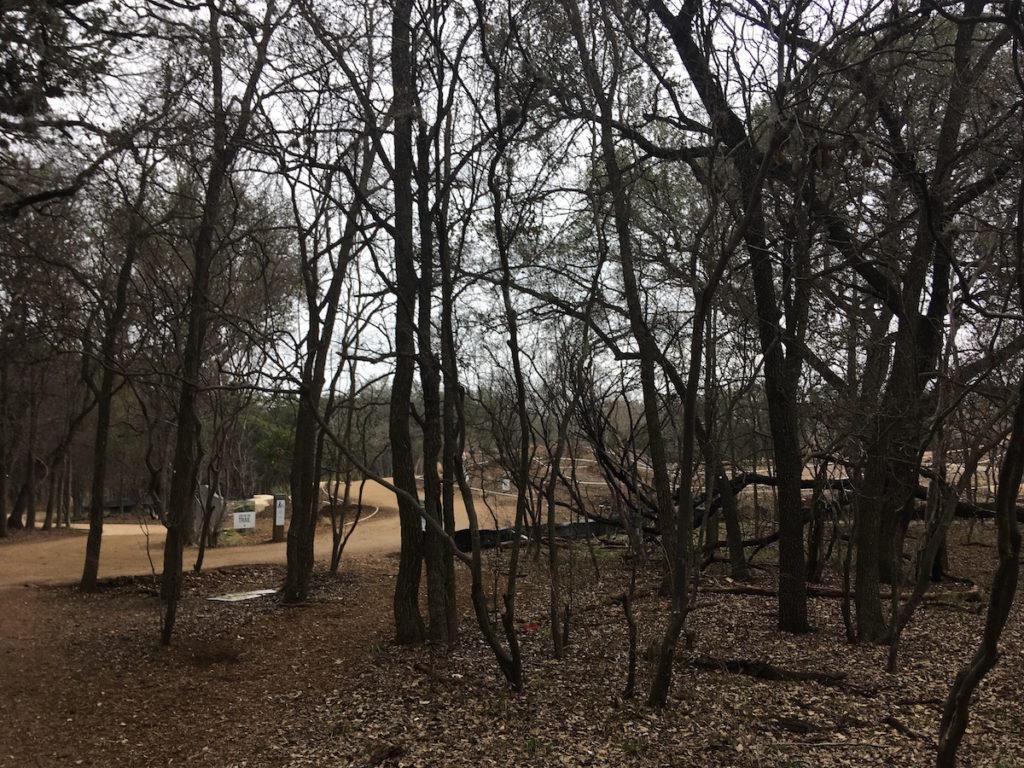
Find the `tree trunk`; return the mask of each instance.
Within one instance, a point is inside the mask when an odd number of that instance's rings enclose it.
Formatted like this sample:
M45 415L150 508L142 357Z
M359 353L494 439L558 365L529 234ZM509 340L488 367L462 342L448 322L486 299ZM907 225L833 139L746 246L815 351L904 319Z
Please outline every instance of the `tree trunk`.
M265 4L262 25L245 87L241 97L232 97L230 110L233 126L224 99L224 68L219 9L215 2L208 2L208 38L205 42L211 68L213 99L212 147L201 216L193 244L193 276L187 310L187 331L181 359L181 386L177 409L177 427L170 484L161 596L165 608L161 631L161 644L168 645L172 637L181 587L184 538L201 455L200 434L201 429L197 407L207 328L212 309L209 295L211 268L217 252L215 248L215 227L230 170L248 132L258 83L267 57L267 50L273 30L274 1Z
M202 342L205 337L206 324L205 309L197 299L193 298L184 358L182 383L177 412L178 424L173 463L173 471L170 487L161 587L161 599L165 607L161 630L161 643L169 646L173 632L181 589L183 566L183 552L192 502L200 457L200 424L197 411L198 379L202 356ZM196 277L194 289L193 297L208 287L208 279L199 275L208 274L208 266L202 269L197 255Z
M8 457L14 454L11 452L13 437L9 434L5 434L5 438L0 447L0 538L6 538L8 534L9 485L8 472L9 468ZM0 356L0 419L4 424L8 424L8 363L7 356Z
M770 259L758 194L747 235L747 242L758 310L759 333L764 363L765 390L778 482L779 555L779 582L778 623L781 630L797 633L808 632L803 514L800 489L803 467L799 438L795 379L787 374L787 362L783 354L783 339ZM752 183L748 180L745 198L753 194ZM752 176L757 170L749 167L745 176Z
M915 238L904 272L902 285L890 304L899 319L890 376L874 424L867 451L868 461L865 473L866 494L858 509L864 524L860 525L865 552L858 537L856 600L858 609L858 628L862 640L871 641L882 638L877 589L880 579L894 580L905 507L910 493L915 492L925 416L921 394L937 367L948 307L953 241L951 221L952 178L961 149L960 138L975 80L985 68L971 61L975 20L986 5L983 0L968 0L963 13L968 20L956 25L956 39L952 48L949 90L939 127L937 143L930 149L932 172L926 175L920 171L916 155L906 151L895 153L896 169L907 181L907 190L915 197L917 220ZM918 310L927 289L931 293L925 313ZM879 91L872 82L868 90ZM872 98L882 101L877 91Z
M890 376L877 413L872 418L863 483L856 502L857 523L855 599L858 637L865 642L881 641L887 633L879 594L880 583L894 581L896 559L902 551L902 533L905 529L906 510L918 488L919 448L923 419L920 371L933 369L937 358L941 332L915 312L913 320L901 317ZM905 292L916 296L920 292L917 285L905 288ZM918 329L911 333L908 325L915 325Z
M549 559L550 620L554 659L562 658L564 651L564 640L563 633L559 631L560 619L563 615L559 566L559 549L556 537L556 490L560 472L560 465L568 437L569 425L577 404L581 387L579 377L575 376L572 395L558 423L555 449L550 460L550 472L544 494L547 510L547 528ZM568 622L569 606L564 609L565 622ZM583 347L586 348L586 336Z
M956 754L968 724L970 700L975 689L999 658L998 643L1015 599L1020 566L1021 540L1016 505L1024 474L1024 379L1019 385L1010 439L1000 467L996 505L998 563L990 594L990 599L981 644L969 664L959 671L949 692L940 724L936 765L940 768L952 768L956 762ZM1019 306L1024 309L1024 180L1021 180L1016 203L1015 254Z
M69 453L64 466L64 472L62 484L61 499L58 521L58 526L62 523L64 528L70 528L71 522L71 516L73 505L73 459Z
M819 466L815 474L816 480L811 502L811 528L808 540L808 553L806 565L806 578L809 583L816 583L820 582L824 564L821 550L824 544L824 530L826 507L824 499L824 486L828 465L827 461L823 461Z
M865 471L865 481L858 493L855 502L856 523L854 527L853 544L856 551L854 589L854 603L856 610L856 635L863 642L876 642L884 637L886 629L879 592L880 588L879 560L881 556L880 537L881 514L879 508L883 502L884 484L882 480L884 471L879 465L885 466L884 456L869 456Z
M286 551L288 564L283 592L284 602L300 602L306 599L314 564L314 552L313 547L317 515L319 508L319 478L317 470L317 449L319 425L315 409L319 408L320 390L315 380L307 383L300 393L294 437L290 483L292 511L287 537ZM322 388L322 378L319 383Z
M395 486L417 498L409 422L412 387L416 364L414 319L417 279L414 259L412 174L412 117L415 109L411 35L412 0L395 0L392 30L391 65L392 71L395 157L393 178L395 206L394 222L395 293L396 297L394 346L396 358L389 412L389 432ZM394 599L394 611L397 642L407 644L422 642L425 633L419 605L423 539L419 511L407 498L399 496L398 501L401 536L401 549Z
M93 444L92 486L90 508L90 524L86 547L86 554L80 586L82 592L92 592L96 590L103 529L105 487L109 431L112 408L118 339L128 304L128 293L141 235L141 222L138 215L133 215L130 222L127 249L119 269L115 288L114 305L106 319L100 352L102 368L100 386L96 394L97 408L96 429ZM136 208L140 207L146 194L146 182L148 177L144 174L140 183L140 188L136 201Z
M469 485L467 471L462 458L465 442L465 417L462 386L459 382L453 321L454 303L454 268L446 232L439 232L439 258L442 294L441 335L442 370L444 377L445 409L444 420L446 436L445 450L446 464L450 462L451 478L458 486L466 509L471 541L471 600L478 625L494 655L504 677L516 691L522 688L522 666L514 632L508 638L510 649L506 650L502 645L491 621L484 587L479 527L472 490ZM448 521L454 509L450 507L445 487L445 525L454 528L454 520Z
M732 109L720 82L716 78L693 36L693 12L688 5L675 15L659 0L651 6L670 33L681 60L716 130L731 151L738 174L745 225L744 234L754 288L759 336L764 363L765 390L778 477L779 551L779 574L780 582L778 616L780 629L792 632L808 631L802 512L800 501L800 482L803 466L800 450L796 396L799 368L798 350L789 351L794 357L787 360L784 350L784 337L762 207L760 161L755 142L749 138L743 122Z
M1013 424L1013 429L1000 471L997 495L997 544L999 560L990 594L990 599L981 644L971 661L959 671L950 689L945 705L939 729L939 743L936 764L939 768L952 768L956 763L956 753L968 725L969 709L972 694L983 678L999 659L998 643L1014 601L1019 576L1021 541L1015 506L1024 473L1024 383L1021 384ZM1021 285L1022 301L1024 303L1024 285ZM1024 271L1024 258L1018 268Z
M197 406L206 335L211 310L209 292L212 264L215 257L215 226L229 172L249 126L256 86L265 63L271 32L270 22L274 6L273 2L266 4L264 24L243 101L233 105L236 116L233 130L228 134L228 118L223 100L223 66L221 43L220 16L216 4L211 2L209 7L209 30L208 49L213 79L214 111L212 154L209 168L201 217L193 245L193 276L187 310L187 330L181 361L181 386L177 409L177 428L170 483L161 596L165 608L161 633L161 643L168 646L172 636L181 589L184 539L201 456L200 433L201 429Z
M599 107L599 135L602 165L608 177L608 188L612 197L614 222L630 329L638 351L644 419L647 430L648 450L653 471L660 534L665 556L663 591L668 593L677 579L674 570L677 561L677 536L683 535L685 531L677 531L660 409L656 375L656 361L661 357L654 335L646 321L634 260L629 207L627 192L615 146L612 104L593 62L585 34L578 4L573 0L565 5L581 62L591 91ZM689 535L689 525L684 534Z
M57 470L60 466L62 459L57 459L50 469L47 488L47 499L44 519L42 530L47 531L52 530L55 512L55 505L58 491L59 477Z
M76 474L71 477L71 486L70 517L77 520L81 515L81 511L84 507L82 496L83 496L82 482L80 477Z
M424 124L420 121L417 136L418 165L416 169L420 246L420 269L417 335L418 339L418 359L423 400L423 505L425 514L438 522L443 530L441 484L437 469L442 450L442 423L439 367L433 349L431 316L434 278L434 244L430 196L430 140ZM428 638L435 643L454 642L455 638L449 635L449 618L455 598L454 591L450 592L447 575L451 567L452 554L447 539L440 530L428 525L424 533L424 553L427 580Z
M0 446L0 538L6 538L8 535L7 524L8 526L8 497L9 489L6 457L5 456L6 446Z
M750 577L749 567L746 560L743 544L743 538L736 498L732 490L723 465L719 464L716 468L716 482L717 490L721 503L722 514L726 527L726 536L730 565L730 576L737 581L747 581Z
M299 602L306 599L314 564L314 542L319 511L321 472L323 454L320 421L321 400L326 383L326 365L334 353L333 340L343 283L355 252L365 189L372 167L372 152L368 149L363 153L354 200L347 212L338 254L327 290L320 296L320 276L317 272L318 258L310 253L304 235L299 238L300 253L305 275L308 327L304 340L306 356L302 366L298 413L293 443L290 482L292 512L287 537L287 565L284 595L285 602ZM351 414L345 432L345 440L351 436ZM355 385L353 368L350 395L354 397Z
M457 401L458 376L453 326L454 318L454 279L452 273L452 257L448 235L448 200L446 191L440 205L440 225L438 229L438 254L441 277L441 366L444 382L442 423L444 434L442 462L442 513L445 531L451 536L455 533L454 499L457 471L462 471L458 429L459 419ZM448 637L456 637L458 630L458 616L456 603L453 599L448 605ZM446 568L446 593L455 594L455 581L454 558L447 558L445 562Z
M693 512L693 486L697 397L697 388L700 377L703 329L707 308L704 295L695 286L695 310L691 340L689 366L686 394L683 407L682 444L680 466L679 503L677 529L680 535L676 557L672 570L673 576L671 605L668 623L660 646L647 704L657 707L665 706L671 681L672 666L677 641L684 626L688 608L688 570Z
M36 519L37 476L36 472L37 460L34 453L38 434L39 401L37 397L33 397L30 406L30 424L28 442L28 450L26 458L25 499L25 529L30 532L34 532Z
M97 399L97 420L93 448L92 483L89 522L85 561L80 586L82 592L92 592L96 590L104 520L104 508L105 480L107 464L107 452L114 372L113 365L105 366L101 376L101 383ZM108 345L105 337L104 342L105 352Z

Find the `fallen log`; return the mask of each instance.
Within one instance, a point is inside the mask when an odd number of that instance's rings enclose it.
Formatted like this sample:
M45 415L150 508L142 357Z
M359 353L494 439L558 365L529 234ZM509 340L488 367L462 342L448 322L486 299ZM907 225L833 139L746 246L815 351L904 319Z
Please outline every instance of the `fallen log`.
M744 659L717 659L708 655L691 658L690 664L696 668L740 674L771 681L796 682L814 681L827 686L834 686L842 684L847 676L845 672L833 671L797 670L779 667L763 661Z
M915 731L892 715L888 715L881 721L903 735L916 740L925 741L928 737Z
M774 597L778 596L778 590L774 588L742 584L731 586L702 586L697 589L702 592L710 594L729 594ZM925 598L932 601L941 600L962 600L968 602L980 602L983 596L978 587L967 590L956 590L926 593ZM843 589L808 585L806 593L810 596L828 598L840 598L844 596ZM891 590L885 590L880 593L881 599L890 599L892 595Z

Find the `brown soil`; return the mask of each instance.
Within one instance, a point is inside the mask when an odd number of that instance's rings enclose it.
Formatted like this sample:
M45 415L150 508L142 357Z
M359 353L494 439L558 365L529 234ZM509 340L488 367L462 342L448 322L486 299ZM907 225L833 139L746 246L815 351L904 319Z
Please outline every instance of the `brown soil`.
M0 596L0 766L394 766L565 765L622 766L922 766L932 764L939 711L953 675L975 649L984 619L967 583L949 582L942 591L962 589L965 597L923 607L907 630L899 673L884 673L885 648L846 644L837 599L811 599L812 634L799 638L776 632L772 597L702 593L688 620L694 646L679 652L670 706L658 713L642 705L650 668L640 661L637 700L624 700L626 629L616 597L629 581L621 550L575 548L564 556L574 609L569 654L561 662L551 658L545 561L524 556L517 619L526 675L526 692L513 695L502 681L469 612L464 569L460 569L461 640L454 649L392 646L393 541L368 554L349 549L339 578L317 573L314 599L300 608L285 607L275 595L237 605L209 602L211 594L278 586L284 574L280 565L243 565L188 576L173 648L158 648L159 605L152 576L110 579L99 594L83 596L69 586L18 586L31 579L9 575L35 566L36 584L53 580L27 554L79 543L80 534L32 533L0 543L0 561L7 579ZM964 766L1024 766L1024 716L1019 703L1024 673L1024 620L1018 604L1003 637L1003 657L979 690L961 754ZM766 681L700 665L708 658L756 660L795 670L847 673L841 684ZM640 570L636 604L641 650L658 637L666 617L655 570ZM995 560L991 529L974 532L985 546L956 546L952 553L952 572L985 586ZM773 551L758 556L760 586L773 586ZM276 551L264 544L210 552L242 550L251 559ZM723 575L713 572L703 583L724 588ZM113 535L105 541L104 557L119 547ZM499 557L488 577L504 578ZM387 516L376 524L396 530Z

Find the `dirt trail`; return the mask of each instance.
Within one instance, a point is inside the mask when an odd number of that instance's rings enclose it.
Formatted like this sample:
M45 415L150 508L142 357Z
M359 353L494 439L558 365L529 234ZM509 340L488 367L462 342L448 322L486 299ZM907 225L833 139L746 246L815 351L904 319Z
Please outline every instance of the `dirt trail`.
M76 582L80 577L85 555L87 524L76 524L72 530L29 536L22 534L0 546L0 588L26 584L59 584ZM150 524L146 530L141 524L105 523L99 571L100 578L128 575L142 575L161 570L165 530L160 524ZM381 555L399 551L400 538L395 496L388 488L368 481L363 492L363 507L378 507L380 512L360 523L346 546L346 555ZM286 561L285 543L266 543L208 549L205 556L204 568L246 564L280 564ZM498 501L497 513L506 523L514 514L513 497L489 494L491 502ZM315 555L319 562L330 558L331 537L320 528L315 543ZM476 504L481 527L493 527L493 522L478 494ZM468 527L468 520L464 505L456 499L456 528ZM194 562L196 549L185 552L186 569Z

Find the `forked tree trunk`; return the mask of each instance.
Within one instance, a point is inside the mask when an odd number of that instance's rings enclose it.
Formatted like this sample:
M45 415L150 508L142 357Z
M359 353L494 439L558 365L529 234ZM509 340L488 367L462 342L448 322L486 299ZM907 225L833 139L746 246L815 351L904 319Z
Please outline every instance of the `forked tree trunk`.
M327 380L326 373L328 361L335 350L333 342L343 284L355 253L363 198L372 167L372 151L368 148L363 154L357 182L359 188L347 213L336 262L327 289L321 297L317 266L321 261L309 251L305 237L299 237L299 247L305 274L308 327L304 340L305 358L302 365L298 412L293 444L290 477L292 512L287 537L287 569L283 594L285 602L301 602L307 598L314 562L314 543L319 510L323 436L320 427L321 400ZM346 441L351 437L351 415L344 432ZM354 396L354 378L349 395Z
M998 563L990 594L990 599L981 643L973 658L957 675L948 694L940 724L936 766L940 768L952 768L956 763L956 754L968 724L970 702L974 691L983 678L998 660L998 643L1015 599L1020 566L1021 540L1016 505L1024 474L1024 379L1019 386L1010 439L1000 467L996 504ZM1024 179L1018 189L1015 236L1016 271L1019 306L1024 309Z
M671 592L677 579L674 569L679 560L677 538L689 534L689 526L677 531L660 409L657 381L656 362L661 357L654 334L647 324L634 260L629 205L626 186L618 158L613 129L613 105L593 61L583 24L579 6L576 0L565 0L564 5L588 86L598 106L599 118L599 139L601 164L608 178L608 189L611 194L615 229L630 331L637 345L644 419L647 432L649 454L653 472L658 521L665 561L663 592Z
M462 386L459 381L454 330L454 266L446 232L440 235L438 256L441 275L442 306L441 317L441 356L444 381L445 470L445 481L450 477L453 484L450 492L447 484L443 490L445 501L445 527L454 530L453 509L455 484L459 489L467 514L470 529L471 547L470 569L471 577L471 600L478 625L494 655L504 677L515 690L522 688L522 666L515 634L507 635L509 650L503 646L491 621L484 583L478 518L472 490L467 480L467 471L462 458L465 445L465 417Z
M92 485L90 507L90 524L86 547L86 554L80 586L82 592L91 592L96 590L102 539L108 442L114 390L115 369L117 364L117 345L128 304L128 295L133 269L139 253L139 240L142 235L142 223L138 215L131 215L126 252L118 270L113 307L105 319L100 354L102 368L100 385L96 395L97 412L96 427L93 445ZM144 172L134 208L140 209L147 192L148 172Z
M764 363L765 390L778 479L779 549L779 591L778 618L780 629L797 633L808 631L803 531L800 486L803 464L800 450L796 396L800 358L788 359L784 351L783 334L760 192L761 174L756 142L748 136L743 122L732 109L721 84L715 77L694 36L694 8L686 4L679 13L671 12L661 0L653 0L651 6L671 36L681 60L716 130L731 152L738 173L745 225L744 232L755 296L759 336Z
M455 475L466 510L470 528L471 550L470 570L471 574L471 599L478 625L488 645L494 654L500 670L508 683L517 692L523 687L522 662L516 634L510 622L503 622L508 649L503 646L492 622L483 577L479 522L472 490L466 478L466 471L461 456L465 441L465 415L461 389L456 379L446 379L446 387L451 387L456 394L456 403L458 426L458 450L455 455Z
M448 195L446 191L440 203L440 225L438 229L438 255L441 283L441 369L444 383L442 421L444 436L442 459L441 497L443 522L446 533L451 537L455 532L454 498L457 472L466 472L461 462L461 448L459 438L459 419L457 397L458 378L453 326L454 322L454 279L452 273L452 254L448 231ZM453 599L448 604L448 635L453 638L457 636L459 620L456 603ZM446 593L455 595L455 573L454 556L445 559ZM450 132L446 130L446 144L450 142Z
M418 360L423 400L423 505L425 514L438 522L439 527L427 526L424 535L424 553L427 580L428 638L435 643L454 643L455 637L449 634L449 620L455 601L454 589L450 593L447 575L451 568L452 555L443 528L441 482L437 468L442 454L443 434L440 387L441 375L434 353L432 335L432 305L435 251L430 200L430 138L424 124L420 122L417 137L418 165L416 171L418 194L417 198L420 240L420 268L417 334L418 342Z
M856 596L858 634L862 641L878 641L885 636L877 585L883 580L893 581L902 543L911 486L916 489L924 416L921 393L939 360L947 311L953 246L952 221L953 177L961 150L960 138L974 84L985 68L970 60L976 22L985 5L984 0L967 0L964 9L965 22L956 25L956 36L950 59L949 90L939 124L937 141L930 150L933 166L930 174L920 172L915 154L895 152L896 170L909 180L908 191L914 195L917 208L917 228L904 277L893 308L900 316L889 380L873 425L865 474L866 493L859 505ZM931 293L925 314L918 309L927 289Z
M208 2L208 51L213 81L214 105L212 150L201 217L193 244L193 274L187 313L188 323L181 363L181 386L177 409L177 430L172 465L161 593L164 610L161 631L161 644L168 645L172 637L181 590L184 537L196 483L200 454L200 426L198 411L199 380L211 308L209 293L212 264L216 254L214 245L216 220L221 211L221 201L231 168L246 136L251 121L257 85L262 74L273 29L275 3L271 0L265 5L260 32L246 86L240 100L237 96L232 98L233 128L229 129L229 119L224 101L224 68L219 10L215 0Z

